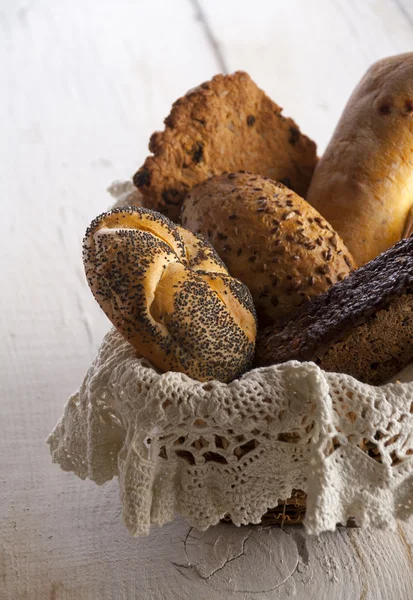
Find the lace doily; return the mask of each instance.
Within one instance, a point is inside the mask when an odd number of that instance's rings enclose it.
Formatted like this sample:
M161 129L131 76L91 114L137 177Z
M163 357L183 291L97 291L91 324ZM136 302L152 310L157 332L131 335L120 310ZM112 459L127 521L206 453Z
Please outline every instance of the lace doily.
M308 492L305 526L312 534L335 529L336 523L345 523L352 516L360 526L394 527L396 519L406 519L413 511L413 384L391 383L381 387L371 387L343 374L325 373L314 364L294 362L253 370L228 385L217 382L199 383L180 373L159 374L146 360L137 358L134 349L114 329L104 338L97 357L90 368L79 391L68 400L62 417L48 439L53 459L63 469L102 484L118 475L125 524L133 535L147 534L152 523L162 525L180 514L186 516L191 525L203 530L229 514L234 524L258 523L265 512L290 496L293 488Z

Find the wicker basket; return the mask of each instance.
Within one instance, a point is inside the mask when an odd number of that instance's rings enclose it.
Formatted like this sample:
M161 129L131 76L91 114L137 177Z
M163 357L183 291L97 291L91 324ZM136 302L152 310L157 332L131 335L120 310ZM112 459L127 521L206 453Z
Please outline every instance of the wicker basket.
M268 510L262 517L260 525L267 526L278 526L283 528L283 526L302 525L304 520L306 509L306 493L301 490L293 490L291 497L284 501L280 501L277 507ZM354 528L359 527L353 519L349 519L345 525L338 524L339 527L349 527ZM221 522L232 524L231 518L227 514Z
M293 490L292 496L286 500L280 502L278 506L272 509L269 509L267 513L262 516L261 525L268 526L301 525L304 519L306 508L306 493L300 490ZM232 522L229 516L225 516L222 522L232 523Z

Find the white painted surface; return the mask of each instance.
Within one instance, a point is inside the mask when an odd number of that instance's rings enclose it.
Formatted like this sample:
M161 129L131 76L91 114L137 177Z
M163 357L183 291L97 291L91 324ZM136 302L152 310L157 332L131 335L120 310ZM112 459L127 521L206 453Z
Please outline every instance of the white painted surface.
M1 127L0 148L0 202L3 217L1 258L2 288L0 318L0 384L2 417L0 423L0 598L10 600L113 599L268 599L409 599L413 597L413 524L401 525L395 533L342 530L313 540L300 528L284 531L220 526L205 533L193 531L180 519L144 539L131 539L121 523L116 481L101 488L61 472L51 462L44 440L61 413L63 402L79 383L108 325L84 283L80 253L81 238L88 222L111 202L104 190L112 179L129 177L144 158L150 133L161 125L172 101L191 87L215 74L223 60L229 70L244 68L324 147L350 90L370 62L382 56L410 49L413 38L413 12L409 0L333 0L244 1L226 0L139 0L58 0L3 0L0 4ZM200 6L209 27L196 18Z
M409 0L253 0L208 0L203 2L205 13L219 43L225 63L231 71L241 68L249 72L255 81L278 103L285 108L285 114L296 119L303 131L314 138L322 152L330 138L335 125L353 88L369 66L375 61L386 56L413 50L413 3Z

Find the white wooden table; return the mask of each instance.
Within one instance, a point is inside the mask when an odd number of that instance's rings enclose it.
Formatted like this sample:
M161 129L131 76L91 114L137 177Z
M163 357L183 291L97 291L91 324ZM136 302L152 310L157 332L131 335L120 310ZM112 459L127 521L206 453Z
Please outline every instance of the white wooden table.
M112 180L130 177L146 156L149 135L162 124L172 102L190 88L222 70L245 69L318 143L322 153L350 91L369 64L383 56L413 49L413 2L404 0L126 0L0 0L0 117L2 121L0 141L1 264L0 357L0 598L5 600L186 599L337 599L413 599L413 524L400 524L396 533L343 530L312 539L300 528L281 530L220 526L203 533L190 529L182 518L142 539L131 539L120 520L120 506L116 480L100 488L53 466L44 440L60 415L65 398L78 386L109 324L88 291L83 275L80 250L83 233L89 221L111 203L104 190Z

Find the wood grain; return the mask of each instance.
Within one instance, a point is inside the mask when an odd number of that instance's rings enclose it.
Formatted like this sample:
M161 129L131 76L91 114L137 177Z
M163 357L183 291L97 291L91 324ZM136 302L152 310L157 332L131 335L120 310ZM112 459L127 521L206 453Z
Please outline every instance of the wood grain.
M228 70L244 69L249 72L255 81L278 103L284 107L285 114L295 119L305 133L317 141L319 152L323 152L347 100L354 87L369 66L381 57L412 50L413 26L413 6L409 0L382 0L358 2L354 0L319 0L315 3L302 0L256 0L252 2L244 0L208 0L204 5L204 11L213 31Z
M316 12L306 0L241 2L143 0L139 2L98 0L4 0L0 8L0 61L3 84L0 99L2 134L0 141L0 200L3 211L1 266L3 280L0 317L0 386L2 415L0 423L0 600L193 599L333 599L406 600L413 597L413 524L401 524L396 532L339 531L314 538L307 536L302 528L270 529L221 525L203 533L192 529L181 518L141 539L132 539L121 522L117 481L101 487L81 481L53 466L44 440L60 415L65 398L78 386L109 324L86 288L79 249L86 224L111 203L104 190L113 179L129 177L145 158L150 132L161 127L172 100L221 69L245 68L323 147L351 88L366 66L378 57L407 49L412 37L411 8L406 0L366 2L319 0Z

